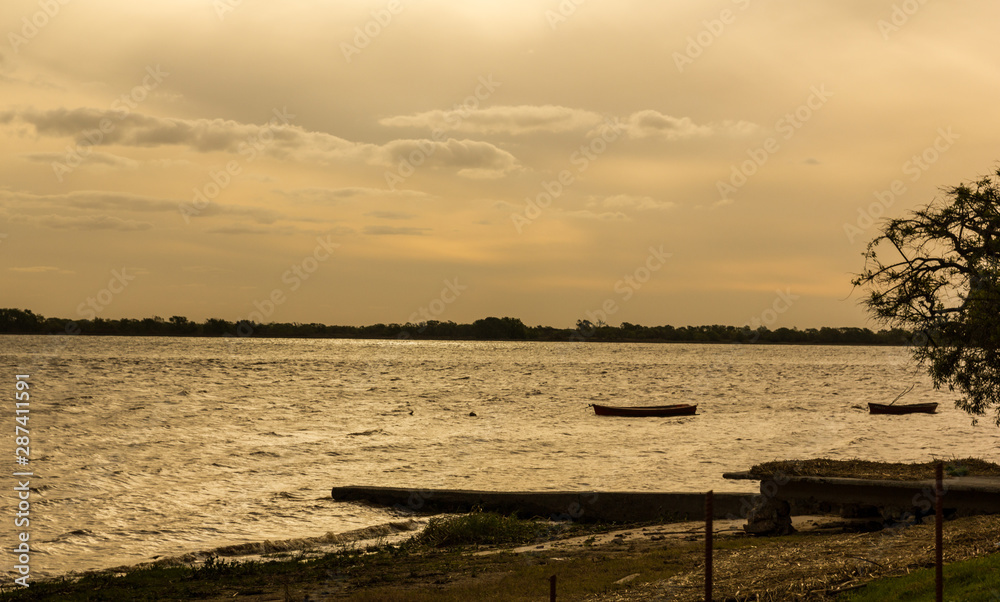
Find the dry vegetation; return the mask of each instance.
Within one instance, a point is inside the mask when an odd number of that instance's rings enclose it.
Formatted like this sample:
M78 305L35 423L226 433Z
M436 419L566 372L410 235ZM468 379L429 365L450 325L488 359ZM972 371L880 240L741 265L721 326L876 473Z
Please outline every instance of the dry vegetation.
M766 462L752 467L749 472L756 477L771 477L781 473L787 476L815 476L891 480L918 480L935 478L935 474L937 462L913 463L898 463L878 462L856 459L846 460L818 459ZM976 458L967 458L945 461L945 476L1000 476L1000 465Z
M829 535L804 535L750 540L720 541L714 554L714 598L739 600L831 600L840 592L852 590L875 578L907 574L915 569L933 566L934 558L933 525L919 525L870 533ZM948 563L1000 551L1000 517L969 517L946 522L944 532L944 561ZM592 601L617 602L648 600L704 600L704 566L700 563L697 568L662 581L640 584L627 591L590 597Z

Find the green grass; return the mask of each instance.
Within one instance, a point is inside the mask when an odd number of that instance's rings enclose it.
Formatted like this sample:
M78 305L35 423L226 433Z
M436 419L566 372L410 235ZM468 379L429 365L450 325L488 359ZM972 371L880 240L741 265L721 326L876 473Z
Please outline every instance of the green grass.
M1000 553L944 565L944 596L946 600L1000 602ZM935 601L935 570L931 568L918 570L908 575L901 577L879 579L854 592L846 593L836 599L845 602L881 602L885 600L904 601Z
M425 529L415 539L416 543L437 547L471 545L498 545L527 543L540 538L546 534L545 526L535 521L519 519L515 516L505 516L490 512L475 512L471 514L448 518L432 518Z

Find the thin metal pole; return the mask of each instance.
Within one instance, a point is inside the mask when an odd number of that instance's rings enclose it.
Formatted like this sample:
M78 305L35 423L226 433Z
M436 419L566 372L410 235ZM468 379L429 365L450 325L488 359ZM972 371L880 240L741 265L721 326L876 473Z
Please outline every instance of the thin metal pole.
M549 578L550 582L550 602L556 602L556 584L557 576L553 575Z
M713 491L709 491L706 496L705 510L706 518L705 547L705 598L706 602L711 602L713 593L713 554L712 550L713 544Z
M936 485L935 496L936 508L935 531L936 557L936 598L937 602L943 602L943 463L939 462L936 468Z

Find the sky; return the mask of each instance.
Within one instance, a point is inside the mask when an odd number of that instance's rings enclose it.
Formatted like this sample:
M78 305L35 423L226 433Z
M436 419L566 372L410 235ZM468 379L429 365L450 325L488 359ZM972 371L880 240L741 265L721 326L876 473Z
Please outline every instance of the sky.
M72 319L168 317L357 325L513 316L530 325L573 326L578 319L650 325L872 326L850 283L881 220L902 215L941 196L943 189L993 172L1000 157L1000 48L994 39L1000 4L988 1L594 0L399 0L367 2L231 0L5 0L0 21L0 305Z

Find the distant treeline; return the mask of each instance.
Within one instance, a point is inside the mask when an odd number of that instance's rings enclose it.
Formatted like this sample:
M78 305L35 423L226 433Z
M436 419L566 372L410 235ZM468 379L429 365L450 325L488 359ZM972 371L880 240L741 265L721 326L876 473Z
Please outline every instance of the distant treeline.
M62 334L144 336L222 336L296 338L365 338L388 339L581 341L805 344L882 345L908 345L913 336L906 331L897 329L877 331L853 327L809 329L783 328L771 330L763 326L756 328L715 325L707 326L643 326L624 322L618 327L578 319L576 328L556 328L548 326L526 326L520 319L488 317L469 324L433 320L416 324L377 324L365 326L340 326L315 323L256 323L244 320L234 322L215 318L198 323L181 316L173 316L166 320L159 316L141 319L107 319L75 320L43 317L28 310L0 309L0 334Z

